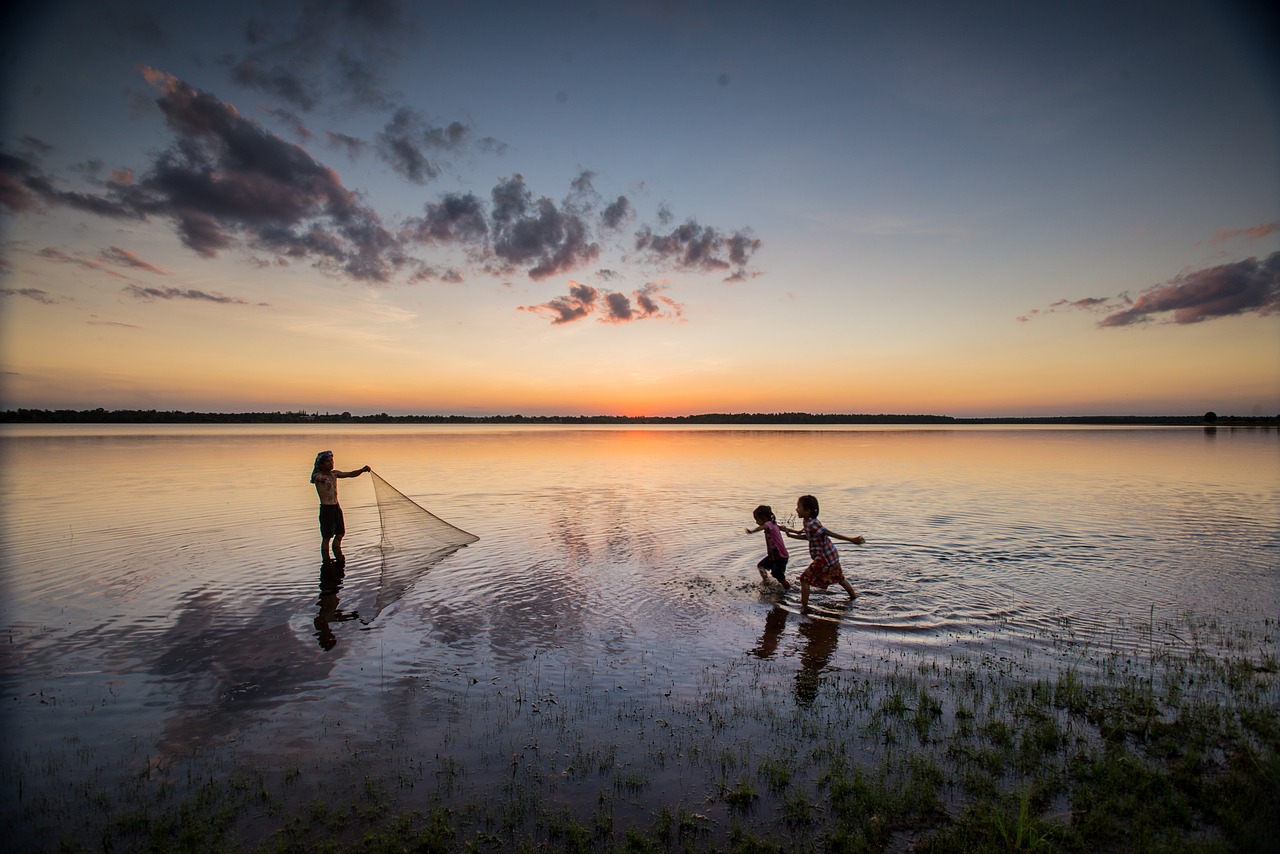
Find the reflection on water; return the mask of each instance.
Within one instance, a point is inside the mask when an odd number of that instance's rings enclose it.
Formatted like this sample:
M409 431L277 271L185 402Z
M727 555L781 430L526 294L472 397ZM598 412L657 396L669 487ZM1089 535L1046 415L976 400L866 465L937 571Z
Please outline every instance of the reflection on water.
M255 733L297 752L322 749L307 736L318 720L379 732L392 720L411 750L455 738L448 704L500 690L526 690L547 672L595 697L623 690L632 702L660 702L697 691L708 665L750 659L786 666L789 699L801 708L821 705L825 675L894 649L939 658L968 653L1016 656L1034 670L1066 640L1080 649L1141 647L1143 625L1193 612L1257 622L1279 614L1280 448L1272 431L1124 430L734 430L373 427L11 428L3 432L4 619L10 635L0 654L8 727L18 744L65 751L72 738L112 746L122 733L167 756ZM382 549L377 501L362 481L343 483L347 564L314 567L315 496L306 474L318 446L370 464L417 504L481 537L467 546ZM758 503L786 507L805 492L819 496L825 524L868 543L837 547L858 599L813 593L814 616L798 615L798 594L759 582L759 537L743 534Z
M358 619L360 615L355 611L346 612L339 608L340 603L339 594L345 574L345 561L323 561L320 572L320 596L317 603L319 610L314 620L317 640L321 649L332 650L337 643L337 638L330 623L341 623Z

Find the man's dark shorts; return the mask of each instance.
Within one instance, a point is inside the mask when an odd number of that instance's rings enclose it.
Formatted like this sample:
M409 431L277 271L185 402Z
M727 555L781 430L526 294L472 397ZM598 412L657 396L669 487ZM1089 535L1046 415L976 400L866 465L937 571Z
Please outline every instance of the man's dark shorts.
M785 581L785 572L789 559L787 558L767 556L758 563L759 567L769 572L774 578L780 582Z
M321 504L319 511L319 522L323 539L345 536L345 525L342 510L338 504L328 505Z

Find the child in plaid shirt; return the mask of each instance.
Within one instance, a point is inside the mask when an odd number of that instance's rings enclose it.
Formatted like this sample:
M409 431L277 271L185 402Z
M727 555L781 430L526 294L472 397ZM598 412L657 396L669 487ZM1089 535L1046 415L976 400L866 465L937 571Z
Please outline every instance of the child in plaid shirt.
M862 536L848 537L828 530L818 521L819 502L813 495L803 495L797 500L796 513L805 522L802 530L783 527L783 531L793 538L808 540L811 562L800 578L801 588L801 612L806 612L811 584L825 590L833 583L838 583L848 594L851 599L856 598L856 593L843 575L837 550L832 542L832 537L859 545L865 542Z

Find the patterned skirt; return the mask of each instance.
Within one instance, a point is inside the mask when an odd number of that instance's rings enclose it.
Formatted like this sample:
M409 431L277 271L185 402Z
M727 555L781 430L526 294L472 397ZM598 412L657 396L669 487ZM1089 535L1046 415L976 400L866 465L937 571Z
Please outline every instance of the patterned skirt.
M837 584L844 579L841 565L837 562L832 562L816 558L802 574L800 580L820 589L826 590L832 584Z

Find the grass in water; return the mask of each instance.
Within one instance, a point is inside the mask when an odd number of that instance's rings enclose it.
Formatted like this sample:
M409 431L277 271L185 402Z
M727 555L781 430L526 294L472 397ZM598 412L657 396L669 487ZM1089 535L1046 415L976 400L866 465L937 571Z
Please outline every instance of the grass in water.
M1064 634L1061 666L1030 673L997 656L889 654L845 670L813 674L801 693L786 662L753 660L708 666L697 689L681 696L660 690L657 700L619 691L603 696L563 678L557 699L541 689L540 704L506 702L494 692L465 694L444 712L471 724L432 755L349 742L343 755L322 761L286 756L277 765L225 749L206 757L153 762L116 780L83 744L57 758L13 750L5 770L14 850L302 851L916 851L920 852L1267 851L1280 839L1280 697L1274 656L1276 623L1239 637L1219 624L1149 626L1138 649L1078 649Z

